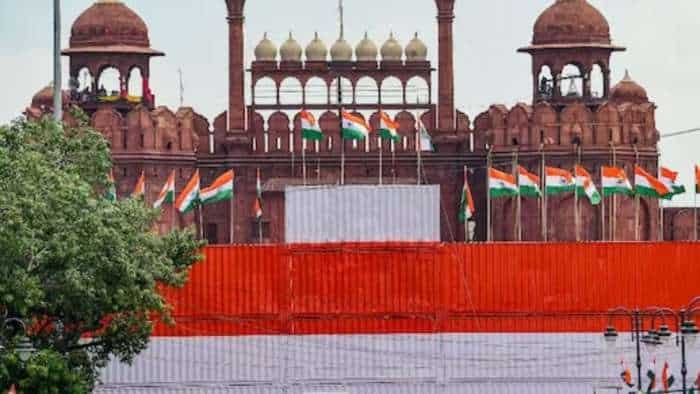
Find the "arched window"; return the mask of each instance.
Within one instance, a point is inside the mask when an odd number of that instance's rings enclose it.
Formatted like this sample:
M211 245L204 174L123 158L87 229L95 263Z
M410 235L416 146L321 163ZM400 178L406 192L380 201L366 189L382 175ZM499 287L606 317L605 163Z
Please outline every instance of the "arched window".
M356 102L358 104L377 104L379 99L379 92L378 87L376 82L373 78L367 77L363 77L357 82L355 94Z
M86 90L92 90L94 81L93 77L90 71L87 67L83 67L77 74L77 83L78 89L81 93Z
M583 92L583 74L581 70L577 65L571 64L567 64L562 70L560 86L561 95L564 97L581 97Z
M288 77L281 82L280 89L280 104L286 104L297 105L302 104L303 100L303 89L301 84L299 80L292 77Z
M552 97L554 86L554 81L552 73L550 67L546 65L541 67L540 72L538 76L538 96L543 99L548 99Z
M381 90L381 97L382 103L387 104L402 104L404 97L403 85L399 79L395 77L388 77L382 81Z
M604 97L605 93L604 80L604 75L602 67L598 64L595 64L590 74L591 92L592 97L596 98L600 98Z
M328 103L328 88L326 82L322 79L318 77L313 77L307 81L305 89L306 99L306 104L319 104L323 105Z
M100 96L119 96L120 92L120 72L116 68L112 67L108 67L101 71L99 76L97 89Z
M267 105L273 105L277 104L277 86L275 82L270 78L262 78L255 83L254 89L254 93L253 100L254 104Z
M342 100L343 104L350 104L354 103L354 92L353 86L350 80L346 78L341 78L341 86ZM331 104L338 104L338 80L334 79L331 85L330 92L330 100Z
M421 77L415 76L408 81L406 85L406 98L409 103L415 103L426 104L430 102L430 90L428 84L425 79Z
M129 74L128 81L128 92L129 96L142 97L143 93L143 76L141 70L137 67L133 67Z

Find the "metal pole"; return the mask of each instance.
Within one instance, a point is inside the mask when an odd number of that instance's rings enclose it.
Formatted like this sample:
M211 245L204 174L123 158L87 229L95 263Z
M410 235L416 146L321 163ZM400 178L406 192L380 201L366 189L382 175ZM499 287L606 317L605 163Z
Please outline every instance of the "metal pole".
M638 389L641 394L642 391L642 365L641 356L640 337L640 333L642 329L640 319L640 312L637 310L635 310L633 315L634 329L634 333L636 345L636 363L638 375Z
M230 229L229 227L230 235L230 244L234 244L234 211L235 207L234 200L234 195L232 194L230 201L229 211L230 215ZM234 189L235 191L235 186Z
M491 150L493 149L490 147L488 148L487 157L486 180L487 189L486 187L487 209L487 242L492 242L492 237L491 208L490 182L490 172L492 165Z
M611 222L612 228L611 235L611 239L613 242L616 241L616 224L617 202L617 195L613 193L612 200L612 207ZM616 168L616 149L614 145L612 151L613 157L613 167Z
M392 184L396 184L396 157L395 155L396 145L394 141L392 141L391 144L391 150L392 158L391 156L392 162Z
M380 136L378 139L379 157L379 185L383 185L383 140Z
M53 96L54 110L54 120L58 122L62 121L62 96L61 55L61 9L60 0L54 0L54 35L53 39L54 49L54 84Z
M203 212L202 214L203 208L203 206L200 202L200 204L198 204L198 209L199 227L200 239L203 240L204 238L204 233L203 224L204 226L203 219Z
M687 393L687 375L688 371L687 367L686 350L686 346L685 337L681 332L681 348L682 364L681 368L682 382L682 392L683 394ZM686 321L686 313L687 313L685 309L681 309L680 314L681 318L681 322Z
M606 225L605 217L606 215L606 209L605 200L606 200L603 188L602 181L602 166L601 169L601 206L600 210L601 214L601 241L605 241L606 239L605 235Z
M465 210L462 214L463 214L465 219L464 222L464 237L465 243L471 242L470 241L468 226L468 221L467 217L466 212L469 208L469 204L468 197L465 193L467 189L468 181L468 169L466 165L464 167L464 185L463 196L460 198L464 198L465 206L459 208Z
M341 166L340 181L341 185L345 185L345 140L343 134L343 120L342 97L342 79L340 75L338 75L337 79L338 91L338 105L339 119L340 133L341 155Z
M698 242L698 217L697 196L697 189L694 194L694 240Z
M306 152L307 140L302 138L302 169L303 185L306 186L307 184L307 173L306 156Z
M516 212L515 233L515 238L518 242L522 241L522 224L521 211L522 197L519 192L516 198L516 206L515 208ZM516 179L516 185L520 185L519 184L518 161L519 159L517 150L513 150L513 174Z
M636 175L635 178L635 219L635 239L637 242L640 241L640 195L636 191L637 186L636 183ZM639 164L639 153L636 145L634 145L635 159L635 172L637 167Z
M546 158L544 149L544 145L541 145L541 168L542 190L543 194L542 211L542 237L544 242L548 242L548 231L547 218L548 199L546 187Z
M421 131L417 130L416 134L416 138L417 144L416 143L417 151L417 185L421 185L421 176L422 154L422 150Z
M575 239L578 243L581 241L580 232L580 214L579 205L578 184L578 180L576 176L576 171L574 170L574 205L575 227ZM577 155L577 165L580 165L581 161L581 147L578 143L576 147Z

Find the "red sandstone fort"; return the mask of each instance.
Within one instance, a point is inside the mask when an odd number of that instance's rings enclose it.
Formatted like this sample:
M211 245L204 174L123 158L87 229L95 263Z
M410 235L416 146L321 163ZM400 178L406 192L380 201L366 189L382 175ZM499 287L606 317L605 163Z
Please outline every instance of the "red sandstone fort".
M416 184L415 120L421 119L434 139L436 152L423 154L424 183L440 185L442 241L461 241L468 235L456 221L462 186L462 167L468 166L478 214L472 225L474 241L486 239L486 161L505 171L511 171L514 158L531 172L539 173L543 158L549 166L569 168L580 162L599 181L601 165L623 166L630 175L636 163L651 173L657 173L659 132L655 123L656 107L643 88L628 76L613 86L610 80L613 54L626 49L612 43L609 26L603 14L584 0L557 0L537 18L530 44L517 50L532 57L532 101L509 107L495 104L473 118L455 107L454 93L453 28L455 0L436 0L438 37L436 66L428 61L428 46L417 35L404 46L393 35L379 48L368 36L354 47L341 34L329 49L318 36L304 48L291 36L279 48L265 36L255 49L255 59L248 65L244 58L245 0L226 0L229 50L229 107L211 122L188 106L175 110L156 105L157 99L149 84L151 59L165 54L152 48L146 22L119 0L99 0L73 22L69 46L62 53L70 59L70 89L64 92L66 106L77 105L87 112L91 123L111 144L119 196L129 195L142 171L147 174L147 201L152 202L171 171L177 170L176 186L179 191L197 168L205 185L227 169L236 170L234 216L228 204L206 206L201 224L195 215L163 215L160 230L193 224L200 226L210 243L229 242L229 217L234 217L235 243L257 242L257 225L249 211L255 197L256 168L262 170L265 205L264 236L266 242L284 242L284 188L302 183L301 149L306 149L308 177L315 184L338 184L341 143L345 143L347 184L377 184L379 176L378 149L384 149L383 179L385 183ZM635 239L635 211L630 197L620 196L603 208L582 204L581 238L586 241ZM639 219L641 240L669 240L689 239L693 233L692 210L664 210L663 222L657 200L642 199ZM380 109L398 120L401 142L380 144L376 135L359 143L341 142L338 117L339 84L344 108L378 125ZM549 198L547 241L574 241L573 196ZM504 198L493 202L493 240L515 240L514 222L515 202ZM543 241L538 201L523 201L523 241ZM317 115L326 137L320 144L301 144L299 113L303 108ZM51 110L53 89L49 86L36 94L25 114L33 119ZM133 85L133 78L141 77L139 96L104 90L102 80L115 77L123 87ZM245 72L251 73L251 86L245 87ZM245 103L247 87L253 100Z

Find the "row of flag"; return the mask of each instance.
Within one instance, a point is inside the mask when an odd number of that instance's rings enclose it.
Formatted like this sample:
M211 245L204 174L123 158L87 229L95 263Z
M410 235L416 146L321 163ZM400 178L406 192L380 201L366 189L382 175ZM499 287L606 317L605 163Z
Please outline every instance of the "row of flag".
M233 170L227 171L216 179L209 187L201 188L199 171L197 169L177 198L175 190L175 171L172 171L161 189L157 198L153 204L153 208L159 209L165 204L173 204L178 211L183 214L189 213L199 205L207 205L219 202L232 200L234 196L234 181L235 175ZM252 213L258 222L262 217L262 190L259 168L257 174L256 189L257 193ZM145 198L146 173L142 172L131 195L132 198ZM117 201L116 186L112 172L108 175L109 186L106 193L107 200Z
M635 183L633 187L624 170L616 167L601 167L601 178L602 196L594 183L590 174L584 167L576 164L573 173L563 169L550 167L545 167L544 195L553 196L574 192L580 197L586 197L592 205L600 204L603 196L607 197L617 194L622 194L632 196L636 195L645 197L669 200L676 196L686 192L685 187L678 182L678 173L664 167L660 169L658 179L639 166L635 166ZM516 174L505 173L494 168L488 168L488 189L490 198L511 197L524 197L539 198L543 196L541 178L529 172L522 166L518 166ZM459 218L462 223L475 215L474 204L467 178L466 173L460 206ZM695 166L695 193L700 195L700 166Z
M342 111L342 138L352 140L361 140L367 138L373 130L362 117ZM302 138L308 140L322 140L324 135L319 124L313 115L306 111L301 111L300 116L301 122ZM385 140L390 140L397 143L402 139L398 131L400 125L384 112L379 112L380 122L379 129L374 131L379 133L380 137ZM419 133L418 149L421 151L434 151L432 139L425 126L419 119L416 123L416 128Z
M656 360L653 358L645 373L646 380L645 385L645 393L654 393L658 392L669 393L676 381L676 378L672 371L668 362L665 362L662 371L660 379L658 379L656 372ZM623 382L630 388L635 387L632 372L623 359L621 362L622 370L620 376ZM696 389L700 391L700 372L699 372L694 383Z

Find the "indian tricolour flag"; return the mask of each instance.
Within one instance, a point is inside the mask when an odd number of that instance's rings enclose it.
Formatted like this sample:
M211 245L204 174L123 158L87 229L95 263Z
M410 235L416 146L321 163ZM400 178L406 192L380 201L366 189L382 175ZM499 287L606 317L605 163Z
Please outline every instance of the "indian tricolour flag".
M663 198L671 200L673 196L682 194L686 192L686 187L678 182L678 177L679 173L671 170L665 167L661 167L659 173L659 179L667 188L671 190L670 194Z
M302 111L300 114L302 133L302 138L309 140L323 140L323 134L321 129L317 121L314 116L310 113L306 111Z
M529 172L520 165L518 168L518 178L519 192L521 196L528 197L541 197L542 193L540 187L540 177L537 176Z
M647 197L658 198L663 198L673 192L656 178L639 166L635 166L635 191L638 195Z
M201 202L205 205L232 199L234 195L234 171L232 170L226 172L218 178L208 187L201 190L200 196Z
M200 188L200 181L199 170L196 170L191 178L176 200L175 205L179 212L184 214L189 212L193 210L199 202Z
M593 181L592 177L588 171L580 165L575 165L576 188L576 192L579 197L586 196L589 200L592 205L597 205L601 203L601 196Z
M172 171L166 182L161 190L157 199L154 203L154 208L159 208L165 203L169 203L171 204L175 202L175 171Z
M489 177L488 181L489 193L490 198L509 197L518 196L518 188L516 180L513 175L490 168L489 171Z
M465 174L463 187L460 204L459 213L459 219L460 223L465 223L474 216L475 212L475 207L474 202L471 191L466 174Z
M105 194L105 196L108 201L115 202L117 201L117 197L116 184L113 174L113 170L110 170L107 181L107 188Z
M261 179L260 170L258 167L256 174L256 196L253 207L253 214L256 222L260 223L262 219L263 214L262 205L262 186Z
M648 385L647 383L647 388L646 392L649 393L653 392L656 388L657 379L655 370L656 366L656 361L657 360L653 359L648 368L646 374Z
M601 168L602 178L602 187L604 196L610 196L616 194L620 194L633 195L633 189L623 169L615 167L608 167L604 166Z
M669 393L669 392L675 381L675 377L671 371L670 367L668 362L666 361L663 368L662 373L662 385L664 392L665 393Z
M133 198L144 198L145 194L145 171L142 171L140 176L138 180L132 195Z
M400 137L397 131L399 127L399 124L390 118L385 112L380 112L380 135L382 139L387 140L392 140L395 142L400 142Z
M575 182L572 174L568 171L558 168L548 167L546 168L545 189L547 195L557 195L575 191Z
M366 138L370 132L370 127L366 123L364 119L360 117L343 111L342 116L342 135L344 139L359 140Z
M422 121L418 120L417 122L418 138L418 145L417 149L421 152L434 152L434 146L431 137Z

